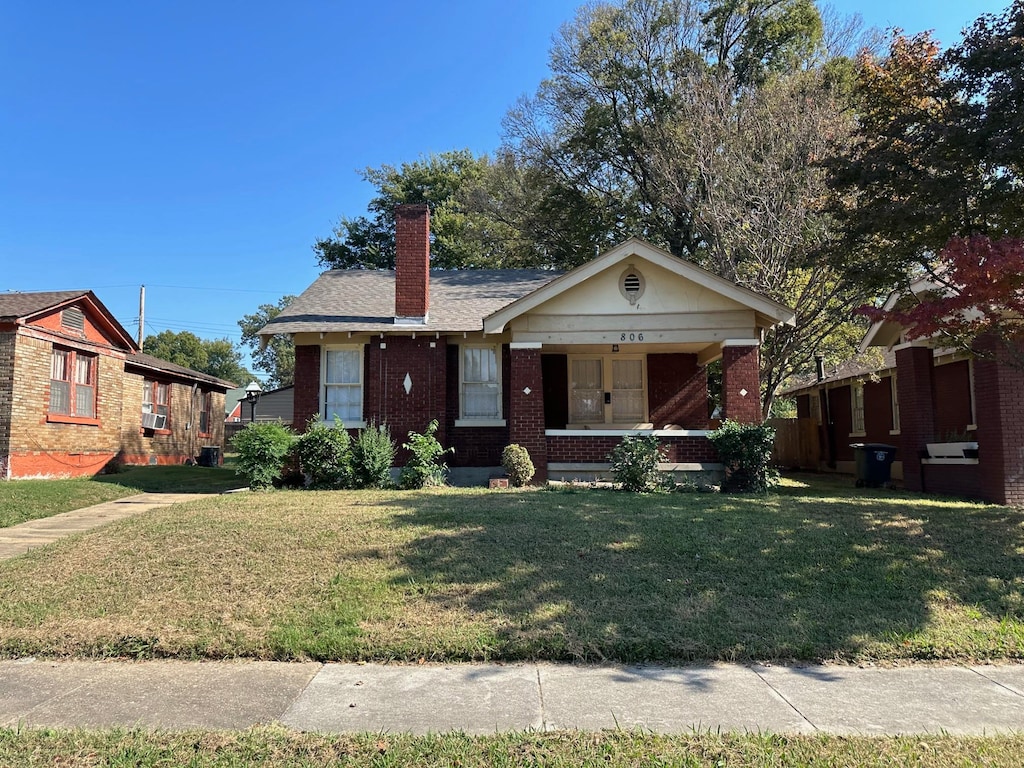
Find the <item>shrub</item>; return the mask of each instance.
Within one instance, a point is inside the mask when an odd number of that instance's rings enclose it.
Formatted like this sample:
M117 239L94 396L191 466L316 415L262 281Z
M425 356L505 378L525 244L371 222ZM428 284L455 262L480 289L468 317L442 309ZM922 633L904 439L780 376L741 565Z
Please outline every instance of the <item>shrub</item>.
M658 469L658 463L663 460L663 449L659 444L658 438L653 435L626 435L610 454L611 469L615 480L624 490L636 492L653 491L662 485L662 474Z
M428 486L437 486L444 485L448 467L441 459L452 449L444 449L435 436L438 425L437 420L432 420L423 434L411 431L407 434L409 442L403 444L403 448L411 452L411 457L401 472L399 482L401 487L407 489L416 489Z
M501 457L501 464L509 479L509 483L515 487L522 487L531 481L535 473L535 467L526 448L517 444L510 444L503 449Z
M392 440L386 424L372 425L360 430L352 445L352 467L353 485L357 488L385 488L391 484L390 471L395 459L396 445Z
M280 476L295 439L294 433L279 421L250 423L234 436L232 443L238 454L236 473L245 477L250 488L254 490L269 489Z
M757 424L742 424L726 420L719 429L708 435L725 467L725 479L722 487L723 491L766 492L778 482L779 473L771 464L771 457L776 429L767 425Z
M308 421L306 431L297 437L294 447L294 452L300 470L305 476L307 485L312 488L352 488L352 463L351 440L341 421L336 419L333 427L327 425L314 416Z

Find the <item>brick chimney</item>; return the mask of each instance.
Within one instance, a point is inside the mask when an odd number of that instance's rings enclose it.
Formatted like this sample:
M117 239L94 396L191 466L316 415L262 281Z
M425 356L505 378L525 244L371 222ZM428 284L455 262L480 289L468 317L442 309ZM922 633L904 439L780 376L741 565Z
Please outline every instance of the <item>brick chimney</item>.
M428 204L406 204L397 206L395 210L396 223L395 318L396 323L421 324L426 322L429 306L429 236L430 232Z

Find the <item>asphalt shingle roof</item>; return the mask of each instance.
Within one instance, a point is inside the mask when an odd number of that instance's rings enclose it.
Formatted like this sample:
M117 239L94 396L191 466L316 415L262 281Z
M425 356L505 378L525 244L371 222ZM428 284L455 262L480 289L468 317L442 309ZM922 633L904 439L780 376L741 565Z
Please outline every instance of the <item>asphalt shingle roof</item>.
M31 316L62 303L89 294L88 290L71 290L71 291L21 292L0 293L0 320L11 321L21 318Z
M260 331L265 334L314 332L377 331L394 330L395 326L395 271L334 270L324 273L286 309ZM561 272L546 270L431 270L428 321L421 329L432 331L457 332L482 330L485 317L560 276Z
M812 374L795 379L779 394L785 396L792 396L812 387L859 377L896 368L895 353L888 349L879 357L877 352L858 355L836 366L830 371L826 370L826 375L821 381L817 380L816 375Z
M143 352L136 352L127 356L127 364L134 364L146 368L153 369L199 381L213 384L226 389L234 388L234 383L166 361Z

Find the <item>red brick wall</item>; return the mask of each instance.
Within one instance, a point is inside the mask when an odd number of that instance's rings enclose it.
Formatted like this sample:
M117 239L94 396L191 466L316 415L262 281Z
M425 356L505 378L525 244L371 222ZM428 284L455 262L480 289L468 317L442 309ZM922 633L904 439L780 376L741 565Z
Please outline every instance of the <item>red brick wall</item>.
M547 440L548 461L556 463L606 463L613 449L618 445L622 438L615 436L549 436ZM675 463L700 463L719 462L718 457L711 443L706 437L693 436L659 438L660 444L667 448L665 461Z
M922 474L924 489L927 493L955 496L976 499L982 499L986 498L982 484L980 461L977 465L922 465Z
M889 377L884 377L878 382L866 381L864 385L865 437L860 439L863 442L892 444L896 437L891 435L892 425L892 410L891 381Z
M296 430L303 431L309 418L320 413L319 389L320 383L321 347L314 345L296 345L295 352L293 426ZM243 404L243 421L245 416Z
M423 432L431 419L438 419L439 425L436 437L443 446L448 447L445 395L447 387L446 340L422 335L416 338L388 336L383 342L387 346L381 350L381 340L374 340L368 345L365 372L364 401L364 414L366 421L387 424L393 440L400 446L407 441L409 431ZM408 452L400 448L396 461L399 467L408 460ZM406 393L404 383L407 373L412 381L411 389Z
M993 339L984 337L976 343L982 356L975 360L975 385L981 485L981 494L987 501L1018 506L1024 505L1024 382L1024 372L1018 367L1006 364L997 357L999 346ZM1024 348L1019 348L1014 352L1019 358L1024 355Z
M687 429L705 429L708 423L707 382L706 369L698 365L696 354L649 354L647 359L649 419L657 430L671 423Z
M900 456L903 463L904 486L910 490L923 491L923 480L919 454L934 437L935 429L935 414L933 388L933 354L931 349L926 347L905 347L896 351L898 396L900 404L901 433L900 438Z
M762 423L759 381L759 359L757 346L724 346L723 351L723 385L723 414L725 418L742 423ZM739 395L742 390L746 391L746 395Z
M512 349L511 354L511 377L510 410L508 416L510 442L526 447L536 468L535 483L544 483L547 479L547 444L545 438L545 427L543 397L543 380L540 349ZM529 394L524 393L529 388Z
M426 317L429 307L429 210L426 204L399 205L395 210L396 222L396 293L395 316L400 317Z

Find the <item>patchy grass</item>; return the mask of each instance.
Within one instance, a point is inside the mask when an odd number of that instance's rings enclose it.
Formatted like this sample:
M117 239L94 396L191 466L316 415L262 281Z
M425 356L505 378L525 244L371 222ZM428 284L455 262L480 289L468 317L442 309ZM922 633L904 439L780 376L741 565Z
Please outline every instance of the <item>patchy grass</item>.
M31 520L38 519L144 492L215 493L245 486L244 482L229 469L180 466L127 467L119 473L88 478L15 480L0 482L0 529Z
M950 736L870 737L747 735L702 733L668 736L637 732L581 732L515 733L481 737L453 734L418 736L395 734L323 735L295 733L271 726L238 733L221 732L69 731L0 729L0 764L24 766L132 766L136 768L176 765L210 768L247 765L275 766L466 766L612 766L667 765L695 768L725 766L877 766L910 765L927 768L976 765L1017 767L1024 752L1024 736L959 738Z
M491 492L478 488L415 492L281 492L220 497L134 517L0 564L0 653L11 655L157 656L340 660L474 660L535 659L673 663L709 660L975 660L1024 658L1024 513L1000 507L853 488L813 478L790 482L775 495L764 497L694 494L640 496L601 490Z

